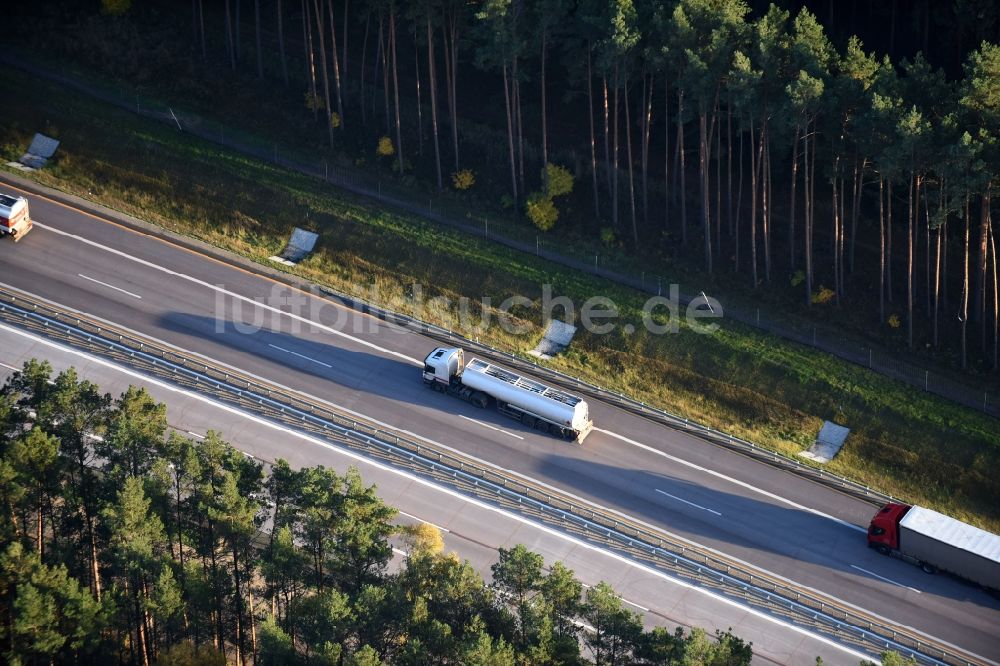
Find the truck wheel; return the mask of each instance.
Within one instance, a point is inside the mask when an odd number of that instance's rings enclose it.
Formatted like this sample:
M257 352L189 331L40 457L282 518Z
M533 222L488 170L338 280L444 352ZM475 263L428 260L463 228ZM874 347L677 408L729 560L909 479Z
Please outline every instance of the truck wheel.
M889 555L890 551L889 547L883 544L878 544L880 545L875 546L875 550L880 554L885 555Z
M562 431L563 431L562 427L554 424L549 424L549 430L550 434L556 437L562 437Z
M487 395L481 392L477 392L477 393L473 395L471 400L472 404L479 408L485 408L488 403L488 399Z
M936 567L930 564L925 562L921 562L920 565L921 569L926 573L931 574L935 574L937 571Z
M576 437L576 433L570 429L563 428L561 431L561 435L563 439L567 441L573 441Z
M522 419L522 423L529 428L534 428L536 423L536 419L532 416L528 415L524 415Z
M535 423L535 428L539 431L544 432L548 432L548 425L545 421L539 420Z

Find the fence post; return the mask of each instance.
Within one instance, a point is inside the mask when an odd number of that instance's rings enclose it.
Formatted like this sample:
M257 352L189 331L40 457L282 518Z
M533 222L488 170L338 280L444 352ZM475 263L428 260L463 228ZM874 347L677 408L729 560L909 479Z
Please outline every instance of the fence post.
M873 348L869 347L869 368L871 369L873 366Z
M597 270L598 266L598 256L599 255L595 254L595 263L594 261L595 270Z
M813 330L812 343L815 348L816 345L816 328L814 325Z
M925 369L925 391L929 391L929 371Z
M329 182L329 170L328 161L324 159L324 164L325 174L324 178L325 182Z

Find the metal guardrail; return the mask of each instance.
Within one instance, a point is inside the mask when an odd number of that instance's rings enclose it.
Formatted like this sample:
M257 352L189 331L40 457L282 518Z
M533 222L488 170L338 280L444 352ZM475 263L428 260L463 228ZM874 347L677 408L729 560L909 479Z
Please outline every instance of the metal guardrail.
M493 361L498 362L543 379L548 383L614 406L646 419L740 453L761 462L801 476L876 506L899 500L890 495L780 453L766 449L746 440L658 408L653 407L624 395L586 382L523 357L501 351L487 345L470 340L451 331L405 315L384 309L367 301L341 293L326 287L320 287L320 291L354 309L377 317L389 323L406 328L443 343L461 347Z
M225 366L12 289L0 287L0 319L190 389L288 426L387 462L471 495L623 554L640 563L669 572L682 580L711 588L724 595L873 654L890 649L928 664L984 665L988 663L953 646L839 600L627 516L525 478L515 477L484 461L407 436L339 410L319 400Z

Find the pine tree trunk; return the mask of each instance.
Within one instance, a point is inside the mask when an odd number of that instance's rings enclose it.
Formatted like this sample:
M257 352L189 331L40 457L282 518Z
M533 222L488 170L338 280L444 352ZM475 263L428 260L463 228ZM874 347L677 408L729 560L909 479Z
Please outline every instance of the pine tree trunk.
M314 57L314 51L312 39L311 11L307 7L306 0L302 0L303 41L306 51L306 61L307 77L310 83L311 104L314 118L315 121L319 112L315 103L318 98L317 92L316 81Z
M892 179L888 177L886 187L886 296L889 304L893 304L892 263L893 254L892 249L892 235L893 203L892 187L893 183Z
M979 241L977 247L977 255L976 284L974 298L974 308L972 312L972 321L980 323L980 340L982 353L986 354L986 330L985 317L987 262L987 252L990 221L989 211L990 203L990 194L988 190L980 196L980 228Z
M277 0L277 22L278 30L279 52L282 70L283 81L286 88L289 88L289 80L287 64L287 59L285 49L283 21L283 11L282 0Z
M634 246L638 248L639 242L637 228L637 221L635 201L633 159L631 137L631 126L629 108L630 108L629 99L628 79L626 78L624 85L624 98L625 120L627 153L628 165L630 208Z
M420 67L419 63L420 61L418 41L414 33L413 47L414 45L414 56L413 60L415 71L415 75L416 83L415 87L416 91L416 109L418 121L417 129L418 145L418 155L423 156L423 132L422 109L422 97Z
M742 204L744 173L744 144L745 134L743 131L739 131L738 171L737 200L736 198L734 233L735 240L734 263L734 272L739 272L740 268L741 249L740 236L742 213Z
M607 79L606 75L602 75L603 103L604 139L605 173L606 173L607 187L609 194L612 192L612 174L610 144L609 96L608 94Z
M226 0L225 5L226 38L227 48L227 52L232 70L235 71L236 67L236 63L233 30L230 7L230 0Z
M757 289L758 284L757 263L757 249L756 230L758 182L758 162L759 164L758 152L753 143L756 143L756 138L754 134L754 125L752 115L750 121L750 135L752 140L750 160L751 158L751 195L750 234L750 243L752 282L753 288Z
M733 166L732 135L732 104L731 99L727 105L727 136L726 140L727 154L727 235L731 238L733 237L735 224L734 217L733 192L733 180L732 176Z
M442 172L440 152L438 122L436 68L434 49L434 39L431 16L428 12L426 19L428 68L429 84L429 93L431 101L432 121L432 129L434 148L437 184L439 190L443 190Z
M242 0L235 0L234 40L235 42L235 59L237 62L241 60L242 56L241 49L241 10Z
M362 58L359 73L359 98L362 121L362 125L367 125L367 118L365 98L365 73L367 53L367 48L370 26L371 13L369 10L366 14L365 29L362 48Z
M451 60L449 68L450 74L448 79L449 87L449 103L451 114L452 135L455 160L455 169L459 171L459 153L458 130L457 101L458 48L459 42L458 14L454 11L450 17L450 48L445 55Z
M704 254L705 268L708 273L712 272L711 225L709 209L710 198L708 177L707 112L702 101L700 101L698 113L699 131L699 172L700 198L702 225L704 240Z
M853 275L855 267L855 251L857 236L857 225L860 214L860 207L863 196L864 182L864 176L867 160L862 160L859 167L856 155L854 164L855 178L853 189L851 227L851 233L849 251L849 272Z
M913 206L914 184L915 177L911 170L908 180L908 208L907 231L907 333L908 347L912 352L913 346L913 272L914 250L914 213Z
M261 33L260 10L260 0L254 0L255 22L256 56L257 62L258 78L263 79L263 63L262 46Z
M648 230L649 222L648 188L649 189L648 176L649 148L651 115L652 111L653 76L643 76L643 101L642 130L641 163L642 172L641 176L643 213L644 225Z
M990 254L991 258L992 268L993 308L993 340L992 357L993 363L992 367L995 372L1000 366L1000 358L998 358L998 335L1000 335L1000 305L1000 293L998 293L998 274L996 248L994 234L990 223L989 232Z
M600 217L600 209L596 154L593 92L591 62L591 44L588 40L587 61L587 82L588 104L589 136L591 164L592 185L594 201L594 209L595 217Z
M796 264L795 241L796 199L797 182L798 178L799 144L800 126L796 122L793 140L793 146L791 169L789 232L790 269L794 272Z
M934 265L933 296L932 311L933 341L933 346L938 349L939 343L939 312L942 245L943 225L938 225L936 232L936 241Z
M541 38L540 69L540 91L541 113L541 128L542 156L543 170L549 162L548 153L547 127L546 88L546 53L547 49L546 36L546 31L543 27Z
M404 162L403 151L401 141L401 125L399 91L398 80L397 43L397 35L395 19L395 4L391 2L389 15L390 29L390 44L392 63L392 70L396 139L396 150L398 162L398 170L401 176L404 172Z
M712 124L718 131L712 130L715 134L715 164L716 168L715 189L716 194L715 209L715 252L717 256L722 257L721 239L722 219L722 187L723 181L721 175L722 155L721 140L722 136L721 125L719 118L719 108L717 104L713 116Z
M762 170L762 177L761 181L762 189L762 216L761 214L763 249L764 247L765 282L770 283L771 267L771 228L772 202L771 191L772 173L770 155L770 134L768 121L766 116L762 123L762 136L763 149L761 166Z
M203 4L203 0L198 0L198 11L199 29L202 60L203 62L207 62L207 57L206 38L204 24Z
M687 238L686 175L686 171L683 124L682 120L683 112L683 89L678 88L677 140L677 147L679 158L679 165L678 172L680 181L680 185L678 194L680 199L681 211L681 238L683 246L687 246Z
M233 565L233 575L235 606L234 610L235 622L235 661L238 666L242 666L243 662L242 656L243 652L244 635L243 620L243 602L241 581L240 574L240 560L237 547L234 542L232 549Z
M620 181L619 168L619 103L618 95L619 87L619 66L616 61L615 65L612 114L612 168L610 172L612 179L611 187L612 201L612 224L616 232L620 230L619 221L619 185Z
M335 87L335 91L337 102L337 111L340 121L340 128L344 128L344 116L342 98L341 76L336 33L333 8L333 0L328 0L327 4L330 23L331 47L333 70Z
M257 654L258 650L255 618L252 579L248 570L247 590L248 594L248 617L250 624L251 650L251 660L255 665L257 662Z
M812 199L811 195L812 189L812 164L810 156L809 120L806 124L806 135L803 140L804 162L803 174L804 178L803 188L804 192L804 239L805 245L804 250L805 272L805 301L807 306L811 305L813 275L812 260Z
M518 191L514 142L513 123L512 119L511 98L508 81L508 70L507 65L505 62L502 67L505 106L508 141L510 169L512 181L512 192L515 210L518 210Z
M665 73L664 80L664 189L664 230L669 230L670 226L670 205L671 201L670 174L670 143L669 139L670 135L669 100L669 86L667 78Z
M349 12L349 0L345 0L344 5L342 25L342 45L341 70L345 86L348 80L347 58L348 52L348 34Z
M839 229L840 225L838 199L838 173L840 156L834 157L833 176L831 179L832 195L831 205L833 220L832 247L833 268L834 276L834 292L839 304L839 290L840 286L839 271L839 264L837 251L839 240Z
M885 198L884 193L884 177L880 172L879 177L879 226L880 246L879 287L879 323L880 327L886 320L885 315L885 288L886 266L886 234L884 202Z
M970 259L969 255L970 233L970 217L969 196L968 191L965 196L964 207L964 221L965 219L963 250L963 279L961 313L960 319L961 323L961 366L963 370L967 368L967 330L969 295L970 288L969 279L969 267Z
M334 142L332 125L330 121L330 96L325 45L323 16L319 4L319 0L313 0L320 51L321 69L324 93L325 109L324 117L330 145L333 146Z

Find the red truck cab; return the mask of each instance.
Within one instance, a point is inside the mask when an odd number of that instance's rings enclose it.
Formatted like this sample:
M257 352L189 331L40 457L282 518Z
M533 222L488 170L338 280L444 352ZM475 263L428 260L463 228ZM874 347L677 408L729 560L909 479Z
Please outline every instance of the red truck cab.
M884 553L899 549L899 523L912 506L903 504L889 503L880 509L872 519L867 534L868 545Z

